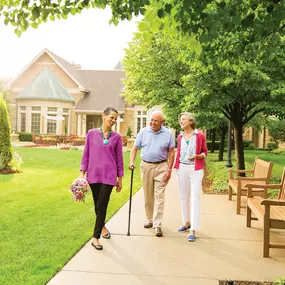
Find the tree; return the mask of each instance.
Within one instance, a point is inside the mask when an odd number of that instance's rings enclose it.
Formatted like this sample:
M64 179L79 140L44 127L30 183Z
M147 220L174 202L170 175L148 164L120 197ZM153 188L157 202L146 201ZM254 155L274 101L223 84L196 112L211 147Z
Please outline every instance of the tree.
M74 15L90 8L103 8L110 7L112 11L112 19L109 21L117 25L119 20L131 19L135 15L145 15L148 23L156 30L162 27L168 34L177 31L181 31L190 35L199 42L209 45L214 43L213 39L219 37L223 38L226 33L236 33L250 29L255 31L255 34L260 38L284 28L284 20L285 8L284 1L280 0L222 0L218 1L214 0L162 0L158 1L154 0L115 0L111 1L101 0L81 0L77 1L65 0L43 0L35 1L25 0L21 1L7 0L1 0L0 5L0 16L4 15L4 21L6 24L10 23L16 27L15 32L19 35L30 26L37 28L41 23L49 20L54 21L56 18L61 19L67 19L68 15Z
M276 141L280 140L281 141L285 141L285 119L280 120L277 118L272 118L268 120L267 126L269 131L269 135Z
M170 47L171 42L165 44L163 35L158 33L156 40L149 42L145 41L143 37L135 38L129 45L129 47L126 51L126 55L122 63L126 73L124 97L129 101L138 104L146 106L148 108L158 105L163 105L163 110L167 118L167 124L176 129L180 128L177 119L185 103L184 99L188 91L183 85L182 79L184 75L188 74L189 70L187 65L176 59L179 52L179 46L174 49Z
M1 132L0 141L0 171L2 171L8 168L9 168L9 163L11 162L12 158L12 153L11 136L11 132L9 119L6 102L4 100L2 94L0 94L0 134Z

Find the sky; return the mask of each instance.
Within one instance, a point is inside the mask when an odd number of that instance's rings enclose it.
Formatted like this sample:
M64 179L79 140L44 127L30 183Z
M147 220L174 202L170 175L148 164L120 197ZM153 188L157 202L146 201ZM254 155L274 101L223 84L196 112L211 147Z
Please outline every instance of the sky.
M0 19L0 77L11 77L16 75L35 57L45 48L70 62L82 65L82 69L91 69L104 70L113 69L116 65L124 56L124 48L128 47L128 43L132 40L133 34L137 29L137 24L138 18L128 21L121 21L118 26L110 25L108 20L112 17L110 9L106 10L90 9L74 16L69 15L67 20L48 21L47 23L43 23L36 29L30 28L18 38L14 32L14 26L5 26L2 19Z

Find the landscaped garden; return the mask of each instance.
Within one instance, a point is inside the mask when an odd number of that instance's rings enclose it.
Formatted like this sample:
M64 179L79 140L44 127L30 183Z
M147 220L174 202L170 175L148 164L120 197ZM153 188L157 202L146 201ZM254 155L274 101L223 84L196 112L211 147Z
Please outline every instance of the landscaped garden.
M79 204L73 201L72 196L68 188L70 183L79 176L79 168L82 152L78 150L71 150L65 151L57 149L33 148L16 148L15 150L22 156L23 162L20 173L11 175L0 175L1 194L1 235L0 250L1 254L0 269L0 284L45 284L88 240L92 237L94 221L94 215L92 195L87 195L86 203ZM120 194L113 191L107 215L107 219L113 216L129 198L130 172L128 168L129 152L124 152L125 176L123 182L123 190ZM133 191L137 191L140 186L139 170L135 170L134 176ZM126 216L126 228L128 218Z

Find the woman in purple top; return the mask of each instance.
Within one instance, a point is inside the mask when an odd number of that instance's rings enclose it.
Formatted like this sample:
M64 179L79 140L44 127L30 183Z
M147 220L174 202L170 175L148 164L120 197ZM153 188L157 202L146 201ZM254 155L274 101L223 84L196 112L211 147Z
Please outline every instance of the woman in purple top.
M86 172L86 178L92 191L95 209L96 218L92 242L90 243L98 250L102 250L103 248L99 241L101 234L103 238L109 239L112 236L105 226L105 221L107 208L113 187L116 186L116 191L120 192L122 188L122 178L124 174L123 156L122 149L122 140L120 134L116 133L111 130L112 126L116 123L118 116L118 111L111 107L107 107L102 113L103 123L99 129L92 129L88 131L80 168L80 177L83 178Z

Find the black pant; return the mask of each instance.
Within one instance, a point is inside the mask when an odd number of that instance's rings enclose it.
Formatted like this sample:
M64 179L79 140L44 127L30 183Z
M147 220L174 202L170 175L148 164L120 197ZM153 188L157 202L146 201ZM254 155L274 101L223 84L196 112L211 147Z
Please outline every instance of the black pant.
M105 224L106 213L108 204L109 203L110 195L114 186L100 183L93 183L95 184L90 184L90 187L92 191L96 216L96 218L94 230L93 237L98 239L100 238L102 229Z

